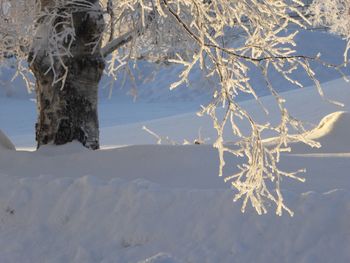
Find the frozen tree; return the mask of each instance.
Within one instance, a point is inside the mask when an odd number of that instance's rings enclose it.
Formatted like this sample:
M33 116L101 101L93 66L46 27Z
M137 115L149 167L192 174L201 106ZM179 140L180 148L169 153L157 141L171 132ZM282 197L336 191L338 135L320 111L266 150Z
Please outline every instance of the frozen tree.
M310 8L310 12L313 16L313 22L317 25L326 26L324 27L329 27L331 32L342 35L347 41L347 45L344 53L345 63L347 60L347 54L350 47L350 0L314 0Z
M26 78L26 68L22 63L28 60L28 65L36 80L35 88L39 115L36 127L36 139L39 147L45 144L63 144L76 139L91 150L99 148L98 120L96 107L98 83L103 73L115 79L120 70L128 68L130 63L140 58L154 62L165 61L182 65L183 69L177 82L173 83L169 89L174 89L189 82L189 75L194 68L200 67L214 82L212 102L202 107L199 115L207 114L211 116L218 135L214 147L218 149L220 160L220 176L225 176L225 181L229 182L235 192L234 200L242 200L242 212L250 202L259 214L266 213L268 203L275 203L280 216L284 210L293 215L284 202L280 187L283 178L290 178L302 181L297 172L282 172L278 167L281 152L289 151L288 141L292 139L314 146L318 144L305 138L302 123L291 116L285 105L285 100L276 90L269 78L271 68L296 86L302 86L292 75L298 69L303 69L323 94L309 61L322 62L319 56L309 57L295 54L295 37L298 33L298 28L304 28L311 23L302 13L304 2L299 0L107 0L1 0L0 23L0 58L4 63L9 57L17 59L18 74ZM276 125L268 123L259 123L236 99L239 94L249 94L260 101L248 77L252 69L257 69L265 79L265 84L273 96L280 112L280 122ZM226 153L242 158L242 163L233 174L224 174ZM276 134L276 143L269 146L262 141L262 134L269 130ZM236 139L234 144L225 144L224 127L229 127L232 134ZM250 128L248 133L243 132L240 122L247 122ZM262 112L267 110L261 105Z

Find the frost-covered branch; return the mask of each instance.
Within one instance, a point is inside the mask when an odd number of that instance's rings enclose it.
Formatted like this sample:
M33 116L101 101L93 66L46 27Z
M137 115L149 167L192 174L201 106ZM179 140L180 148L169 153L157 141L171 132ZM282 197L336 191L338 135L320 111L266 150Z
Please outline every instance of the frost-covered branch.
M103 57L107 57L110 54L122 47L126 44L131 41L135 32L131 31L133 32L128 32L117 38L112 40L104 46L101 50Z
M242 157L245 161L237 167L239 172L224 177L226 182L230 182L235 192L235 201L243 199L242 212L250 202L259 214L267 212L266 202L276 203L276 214L281 215L284 209L292 216L292 211L285 205L281 189L281 182L283 177L304 181L297 174L303 170L289 172L281 171L278 167L281 153L289 150L288 143L291 138L297 138L307 144L313 146L316 142L305 140L301 135L304 131L302 124L290 115L282 97L277 92L269 80L268 71L273 70L278 72L288 81L299 87L303 85L293 78L293 72L300 68L320 87L309 62L316 61L327 64L321 61L318 55L314 57L295 55L295 45L294 38L298 34L298 30L292 30L291 26L304 28L310 23L297 7L304 4L299 1L241 1L237 2L227 1L214 1L207 4L200 1L172 1L162 0L165 14L172 17L189 37L197 44L191 57L187 58L178 53L176 58L169 61L183 65L184 69L180 75L179 80L170 87L173 89L188 81L189 73L197 66L207 69L210 74L218 80L218 86L213 98L213 102L203 108L201 114L209 114L214 121L214 127L217 131L218 137L214 145L218 150L220 159L220 176L224 176L225 154L231 154L237 157ZM248 111L238 104L236 99L239 94L244 93L251 94L259 103L259 99L255 93L255 87L250 86L249 71L255 67L261 70L261 75L265 77L267 86L274 97L281 114L280 124L260 123L251 116ZM219 39L231 31L243 31L240 41L223 46ZM264 144L262 134L266 131L271 131L278 135L274 146ZM232 136L237 138L235 145L226 145L225 132L227 126L231 128ZM248 123L249 129L248 134L240 125L242 121ZM186 12L196 14L193 18L186 16ZM291 13L297 13L299 20L289 15ZM222 117L221 106L226 110ZM322 89L318 90L322 96Z

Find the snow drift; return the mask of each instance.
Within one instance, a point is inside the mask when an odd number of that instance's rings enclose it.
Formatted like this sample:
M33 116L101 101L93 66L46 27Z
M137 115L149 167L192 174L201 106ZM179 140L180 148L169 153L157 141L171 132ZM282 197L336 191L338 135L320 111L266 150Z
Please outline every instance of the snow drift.
M350 112L339 111L330 114L324 117L317 126L316 128L307 133L305 137L316 141L320 143L321 147L317 147L311 148L299 142L291 144L292 149L292 153L330 153L340 153L338 154L350 153L350 142L349 138L350 132Z
M318 126L308 135L308 138L316 140L320 142L322 146L320 150L323 152L331 152L335 153L344 152L350 152L350 138L349 140L350 132L350 112L345 112L339 111L328 115L322 119Z
M14 145L11 141L0 128L0 150L2 149L15 150L15 146Z
M92 263L98 262L111 263L138 262L143 259L150 258L144 262L199 262L264 262L349 262L350 226L348 219L350 215L350 194L348 190L333 189L327 192L307 192L300 195L291 192L287 193L288 202L296 212L296 218L280 217L271 214L259 218L253 211L243 214L231 202L231 194L229 189L206 190L194 189L166 188L146 180L123 180L119 178L104 180L94 176L85 176L78 178L43 176L32 178L6 176L2 175L0 190L1 231L0 236L0 261L4 263L15 262L55 262ZM152 257L163 251L177 256L177 261L171 257Z

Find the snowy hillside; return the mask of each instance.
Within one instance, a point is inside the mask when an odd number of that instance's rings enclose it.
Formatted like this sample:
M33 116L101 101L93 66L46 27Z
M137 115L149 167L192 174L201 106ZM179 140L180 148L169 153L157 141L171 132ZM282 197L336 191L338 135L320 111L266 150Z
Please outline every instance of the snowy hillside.
M168 88L173 82L177 80L182 69L179 65L148 63L144 61L140 61L136 65L130 64L134 77L130 79L130 75L122 71L118 79L113 85L111 90L110 79L104 77L100 86L100 98L102 101L107 100L110 96L112 101L119 103L122 101L131 101L133 92L132 88L137 88L137 101L153 103L162 102L202 102L209 101L216 84L208 80L198 66L190 75L190 86L186 87L183 85L174 91L170 92ZM300 31L295 40L297 44L296 50L298 55L315 56L320 53L323 60L329 63L340 64L343 62L343 56L345 41L337 36L328 34L322 30L306 30L298 29ZM33 93L28 94L25 85L20 76L11 81L15 73L14 68L0 68L0 97L17 98L25 99L35 97ZM339 78L340 74L336 71L328 68L317 63L312 63L312 68L315 70L316 76L321 82ZM260 83L264 83L263 78L253 69L250 77L257 94L261 96L269 94L268 90ZM278 91L285 91L295 87L281 77L279 73L271 71L270 76ZM303 84L306 86L313 84L300 69L293 75ZM239 98L241 100L252 98L247 95L242 94ZM349 74L350 70L345 70Z
M34 127L36 115L33 94L28 95L19 80L10 82L12 70L2 71L0 83L0 263L246 263L256 262L263 263L350 263L350 103L350 84L339 78L339 74L315 64L316 74L323 84L327 98L345 103L343 108L331 104L322 99L314 87L296 90L272 72L272 78L294 116L304 121L308 128L315 128L307 137L319 140L323 148L310 148L298 143L291 143L292 151L281 156L281 170L292 171L306 167L305 184L285 179L282 186L286 203L296 214L292 218L285 214L281 217L276 216L272 204L267 215L260 216L250 207L243 215L240 210L241 203L232 203L233 192L218 174L218 153L210 144L217 138L209 117L198 118L195 112L201 103L209 101L213 86L196 69L190 77L194 84L189 89L181 87L173 92L168 91L169 84L176 79L180 71L178 66L151 65L142 61L138 65L142 74L136 80L139 96L136 103L126 94L131 83L127 79L124 88L119 89L123 80L115 84L111 100L107 99L109 92L106 79L101 85L99 106L102 150L90 151L75 143L59 147L45 146L35 152ZM342 61L344 43L341 39L318 31L302 31L296 41L303 40L298 52L315 56L314 50L320 50L326 60L335 63ZM267 117L256 102L242 96L239 101L256 119L277 122L280 117L270 96L263 97L261 101L271 114ZM252 71L252 80L260 96L268 95L259 78ZM234 169L243 159L227 159L227 169ZM273 134L266 134L266 143L273 144ZM300 77L305 85L311 84L302 74ZM199 145L192 144L198 138L206 143ZM155 75L150 74L157 67Z
M21 262L127 263L244 262L334 262L345 263L350 261L350 200L350 145L347 137L350 132L350 95L349 85L342 80L336 80L325 85L325 91L329 98L337 99L347 104L341 109L327 103L318 97L315 89L311 88L285 93L294 115L315 124L315 131L309 135L319 139L325 147L315 150L296 144L292 145L293 152L282 156L282 167L287 170L306 168L306 183L284 181L283 186L287 204L295 211L295 217L286 216L278 217L272 213L258 217L251 207L244 215L240 211L240 205L232 202L232 192L217 175L218 159L216 151L209 145L136 145L156 142L154 138L140 128L144 125L179 142L184 138L195 139L200 125L204 137L215 136L207 120L199 119L192 113L150 121L102 128L102 139L106 147L111 149L92 152L74 143L61 147L43 147L38 152L14 151L0 146L0 262L6 263ZM253 101L246 101L252 111L257 117L264 118ZM113 148L112 145L135 144L129 147ZM236 159L229 162L230 168L241 161ZM264 97L263 101L267 106L271 97ZM325 118L317 125L321 118L335 111L339 111Z

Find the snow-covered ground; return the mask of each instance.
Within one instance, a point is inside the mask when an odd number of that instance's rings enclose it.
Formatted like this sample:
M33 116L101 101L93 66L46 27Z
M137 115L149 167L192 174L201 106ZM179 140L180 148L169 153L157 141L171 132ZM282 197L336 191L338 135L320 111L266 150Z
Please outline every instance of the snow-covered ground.
M160 263L189 262L332 262L346 263L350 261L350 141L350 114L343 112L337 112L323 120L311 136L320 140L325 147L318 149L310 149L298 144L293 146L294 151L283 156L281 166L287 170L306 168L306 183L284 182L283 187L287 203L295 212L295 217L275 216L272 209L268 215L259 216L251 209L242 215L239 205L232 202L232 192L217 175L218 159L216 151L209 145L139 145L155 142L154 138L140 128L144 125L175 140L192 139L197 136L198 126L202 127L203 136L214 137L210 124L191 113L150 121L102 128L102 140L105 145L127 145L131 146L91 152L74 143L63 147L44 147L35 152L17 151L0 148L0 262L136 262L156 262ZM325 85L327 97L345 102L346 106L340 109L321 100L313 88L285 93L295 115L315 124L325 115L334 111L350 111L350 85L338 79ZM253 102L247 101L252 112L258 113ZM228 163L231 167L241 161L237 159ZM268 105L271 98L266 97L262 100Z
M99 262L108 263L251 263L297 262L312 263L350 263L350 116L350 84L331 76L322 75L326 97L345 103L345 107L340 108L324 101L313 87L283 93L289 108L295 117L302 119L316 129L308 136L318 139L324 147L318 149L312 149L298 143L292 143L293 152L282 155L281 166L285 171L307 168L305 184L284 180L282 186L287 205L295 212L295 217L276 216L272 206L268 215L258 216L250 207L244 215L240 211L240 203L232 203L233 191L218 176L218 155L210 144L216 136L209 118L196 116L199 102L205 101L205 91L197 99L198 89L187 94L183 90L174 98L164 91L159 99L157 92L165 87L156 86L147 93L145 89L140 101L134 103L125 98L108 100L102 99L100 104L101 138L103 149L98 151L89 151L74 143L60 147L45 147L33 152L34 140L35 104L23 93L13 97L0 96L0 128L6 134L0 133L0 263L7 263L94 263ZM241 102L258 119L266 118L257 104L253 101L246 100ZM263 103L270 111L269 119L273 122L279 120L270 96L262 98ZM323 43L325 47L337 44L325 52L330 55L341 46L325 37L323 42L306 42L309 46ZM204 145L182 145L184 139L192 143L201 133L201 137L207 139ZM144 130L144 126L163 137L169 137L161 141L166 145L156 145L157 139ZM243 160L229 159L227 166L232 169ZM160 73L165 80L168 75L164 71ZM13 150L12 142L16 145L17 151ZM175 68L168 70L174 75Z

